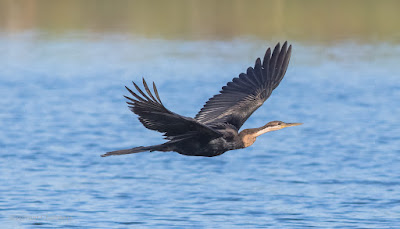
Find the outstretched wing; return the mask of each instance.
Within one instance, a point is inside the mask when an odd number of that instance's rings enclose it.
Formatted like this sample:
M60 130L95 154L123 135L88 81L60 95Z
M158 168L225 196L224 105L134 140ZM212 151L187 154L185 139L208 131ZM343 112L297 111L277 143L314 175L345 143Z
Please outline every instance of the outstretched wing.
M221 123L228 123L234 125L238 130L250 116L257 109L266 101L273 91L279 84L284 76L287 69L291 54L291 44L288 49L286 41L281 50L279 42L275 47L271 55L271 48L267 50L262 63L259 57L256 61L254 68L250 67L247 69L247 73L242 73L221 89L220 93L209 99L204 106L196 116L196 120L206 125L211 125Z
M127 87L126 88L134 97L135 99L125 96L129 101L127 102L131 111L139 116L139 120L146 128L164 133L167 139L174 140L180 140L191 137L195 135L207 136L211 138L215 138L221 136L221 133L199 122L192 118L182 116L172 112L163 106L157 90L157 89L153 81L153 85L154 97L145 80L143 78L143 85L147 95L133 82L136 90L142 95L140 96Z

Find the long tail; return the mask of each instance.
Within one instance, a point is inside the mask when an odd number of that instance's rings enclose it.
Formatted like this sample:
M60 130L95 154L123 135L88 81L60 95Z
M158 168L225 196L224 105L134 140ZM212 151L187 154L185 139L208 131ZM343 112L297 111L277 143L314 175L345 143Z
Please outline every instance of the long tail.
M168 151L164 145L153 145L155 146L151 146L143 147L144 146L137 147L130 149L119 150L110 152L108 152L105 154L101 155L101 157L105 157L115 155L120 155L136 153L147 151L151 151L149 152L156 151Z

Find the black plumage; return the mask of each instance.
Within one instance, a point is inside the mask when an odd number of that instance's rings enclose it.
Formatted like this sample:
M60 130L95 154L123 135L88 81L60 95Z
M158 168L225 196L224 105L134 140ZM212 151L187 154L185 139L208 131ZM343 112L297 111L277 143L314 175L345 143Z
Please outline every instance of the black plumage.
M254 129L248 129L239 133L239 129L255 110L259 108L268 98L284 77L291 55L291 46L287 47L287 42L280 48L279 42L275 47L272 53L270 47L266 52L263 61L257 57L254 68L249 67L246 72L241 74L223 87L220 93L209 99L195 118L185 117L168 110L163 104L153 82L153 93L143 78L144 91L137 85L133 83L136 93L127 87L126 88L134 98L125 96L128 100L128 105L132 112L139 116L139 120L146 128L161 132L168 141L163 144L145 147L136 147L131 149L114 151L101 156L128 154L146 151L174 151L184 155L197 156L217 156L229 150L244 148L253 143L258 135L276 129L280 126L285 127L283 122L271 122L263 127Z

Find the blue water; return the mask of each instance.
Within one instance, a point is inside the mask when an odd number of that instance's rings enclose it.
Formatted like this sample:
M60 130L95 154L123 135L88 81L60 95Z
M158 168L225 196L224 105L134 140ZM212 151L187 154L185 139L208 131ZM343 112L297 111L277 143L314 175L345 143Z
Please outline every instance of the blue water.
M251 38L228 41L181 41L117 36L89 35L71 35L60 37L50 37L32 33L16 35L0 34L0 216L1 228L265 228L400 228L400 127L399 122L400 74L399 65L400 45L391 43L360 43L351 41L334 44L306 44L293 41L292 59L285 78L266 103L246 123L244 128L259 127L272 120L304 123L304 125L269 133L259 137L254 145L246 149L231 151L214 158L188 157L173 153L148 152L132 155L101 158L100 155L107 151L163 142L161 134L145 129L128 109L122 96L127 94L123 85L130 85L131 79L140 82L142 76L157 83L160 94L167 108L183 115L194 116L208 98L219 91L224 84L254 63L255 58L262 55L267 47L274 45L276 41L263 41Z

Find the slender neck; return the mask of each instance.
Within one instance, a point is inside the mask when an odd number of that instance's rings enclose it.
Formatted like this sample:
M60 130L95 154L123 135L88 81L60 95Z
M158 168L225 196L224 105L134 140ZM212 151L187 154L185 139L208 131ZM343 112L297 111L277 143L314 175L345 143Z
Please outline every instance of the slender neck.
M257 137L263 134L272 131L281 129L277 126L272 126L268 124L259 128L255 128L247 129L244 130L239 133L239 137L240 137L245 147L251 146L256 140L256 136Z
M267 124L263 126L263 127L251 129L251 130L255 131L252 133L257 137L261 135L271 131L280 130L281 128L282 127L275 125L271 125Z

